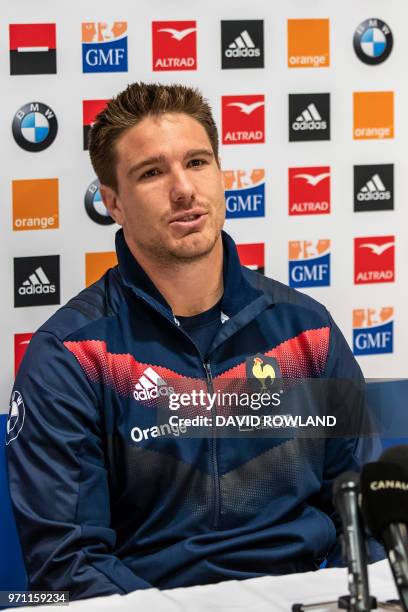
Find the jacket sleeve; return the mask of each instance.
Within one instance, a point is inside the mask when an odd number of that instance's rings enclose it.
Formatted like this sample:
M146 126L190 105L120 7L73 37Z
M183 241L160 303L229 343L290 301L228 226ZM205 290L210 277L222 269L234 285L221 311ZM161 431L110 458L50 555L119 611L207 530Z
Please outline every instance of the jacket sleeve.
M17 402L6 439L10 493L29 581L29 588L37 590L69 590L71 599L85 598L113 594L122 594L152 586L138 577L115 555L116 533L110 525L110 499L103 441L103 422L97 397L76 360L59 339L49 332L39 331L32 338L16 378L12 396Z
M346 471L360 472L364 463L377 460L382 450L381 442L375 430L375 424L370 414L366 403L365 382L362 372L344 337L338 327L329 314L331 326L329 352L326 366L325 379L327 386L327 409L329 414L334 414L340 423L339 430L339 437L326 438L323 479L322 498L325 511L333 521L339 536L341 526L339 518L332 502L332 489L333 483L337 476ZM385 554L381 546L371 537L368 542L369 561L373 562L384 558ZM328 556L328 565L335 566L344 565L341 554L339 540Z

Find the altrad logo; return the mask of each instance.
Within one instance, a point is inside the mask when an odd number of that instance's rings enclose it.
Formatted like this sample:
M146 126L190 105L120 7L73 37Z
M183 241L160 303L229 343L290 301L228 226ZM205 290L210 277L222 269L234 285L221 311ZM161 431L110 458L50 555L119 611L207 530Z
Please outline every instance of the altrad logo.
M321 166L319 167L311 167L289 168L289 215L320 214L326 214L330 213L330 166Z
M371 236L369 237L354 238L354 245L355 260L354 271L354 284L365 284L391 282L395 282L395 236Z
M265 126L264 109L265 103L263 95L245 95L241 96L222 96L222 144L240 144L261 143L265 143Z
M153 64L152 71L170 71L193 70L197 70L197 63L196 36L197 30L196 21L158 21L152 23L152 39L153 55L152 60Z

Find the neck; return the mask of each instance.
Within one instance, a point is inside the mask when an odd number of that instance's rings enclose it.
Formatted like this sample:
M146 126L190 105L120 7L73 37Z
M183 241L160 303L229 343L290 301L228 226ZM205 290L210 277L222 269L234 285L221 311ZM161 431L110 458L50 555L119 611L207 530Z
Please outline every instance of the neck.
M213 248L208 254L201 258L183 261L176 264L165 265L163 261L156 262L141 252L132 244L128 242L128 246L133 255L170 306L175 316L192 316L208 310L220 300L223 294L223 249L221 235Z

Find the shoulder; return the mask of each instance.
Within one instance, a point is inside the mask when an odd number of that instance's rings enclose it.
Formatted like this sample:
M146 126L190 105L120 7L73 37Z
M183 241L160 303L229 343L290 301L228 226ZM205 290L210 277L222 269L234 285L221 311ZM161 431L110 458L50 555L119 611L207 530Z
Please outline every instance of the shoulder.
M36 333L47 332L63 342L71 335L83 328L100 320L114 316L120 307L121 302L125 299L124 289L121 283L117 266L108 271L96 282L80 292L59 309L38 329Z
M329 313L325 306L313 298L274 279L270 278L250 269L243 267L243 273L246 279L250 284L270 297L275 305L279 305L285 309L285 305L290 312L303 312L322 319L325 324L331 324L331 318Z

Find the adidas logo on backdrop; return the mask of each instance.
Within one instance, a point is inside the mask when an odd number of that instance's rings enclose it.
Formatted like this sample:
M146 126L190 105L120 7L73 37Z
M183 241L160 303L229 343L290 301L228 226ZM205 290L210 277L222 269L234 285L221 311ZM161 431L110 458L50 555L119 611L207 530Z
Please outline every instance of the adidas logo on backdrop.
M225 51L225 56L229 58L232 57L259 57L261 53L260 49L256 47L247 30L243 30L239 36L235 38L235 41L231 43Z
M34 271L34 273L30 275L28 279L24 281L18 290L20 295L29 295L38 294L55 293L56 290L55 285L50 283L50 281L41 266Z
M379 175L375 174L361 189L357 196L358 201L367 200L381 200L390 198L390 193L385 187Z
M264 63L263 20L235 20L233 21L221 21L221 51L222 69L241 68L264 68Z
M59 255L48 255L50 256L26 257L14 258L14 303L15 307L50 305L60 304L60 260Z
M319 130L327 128L327 122L322 120L322 118L315 105L316 104L309 104L307 108L298 116L292 126L294 130Z
M289 94L289 141L330 140L330 94L320 93L315 94Z
M393 164L383 164L381 165L368 165L354 166L354 210L357 212L362 212L382 210L392 210L394 207L394 169Z

